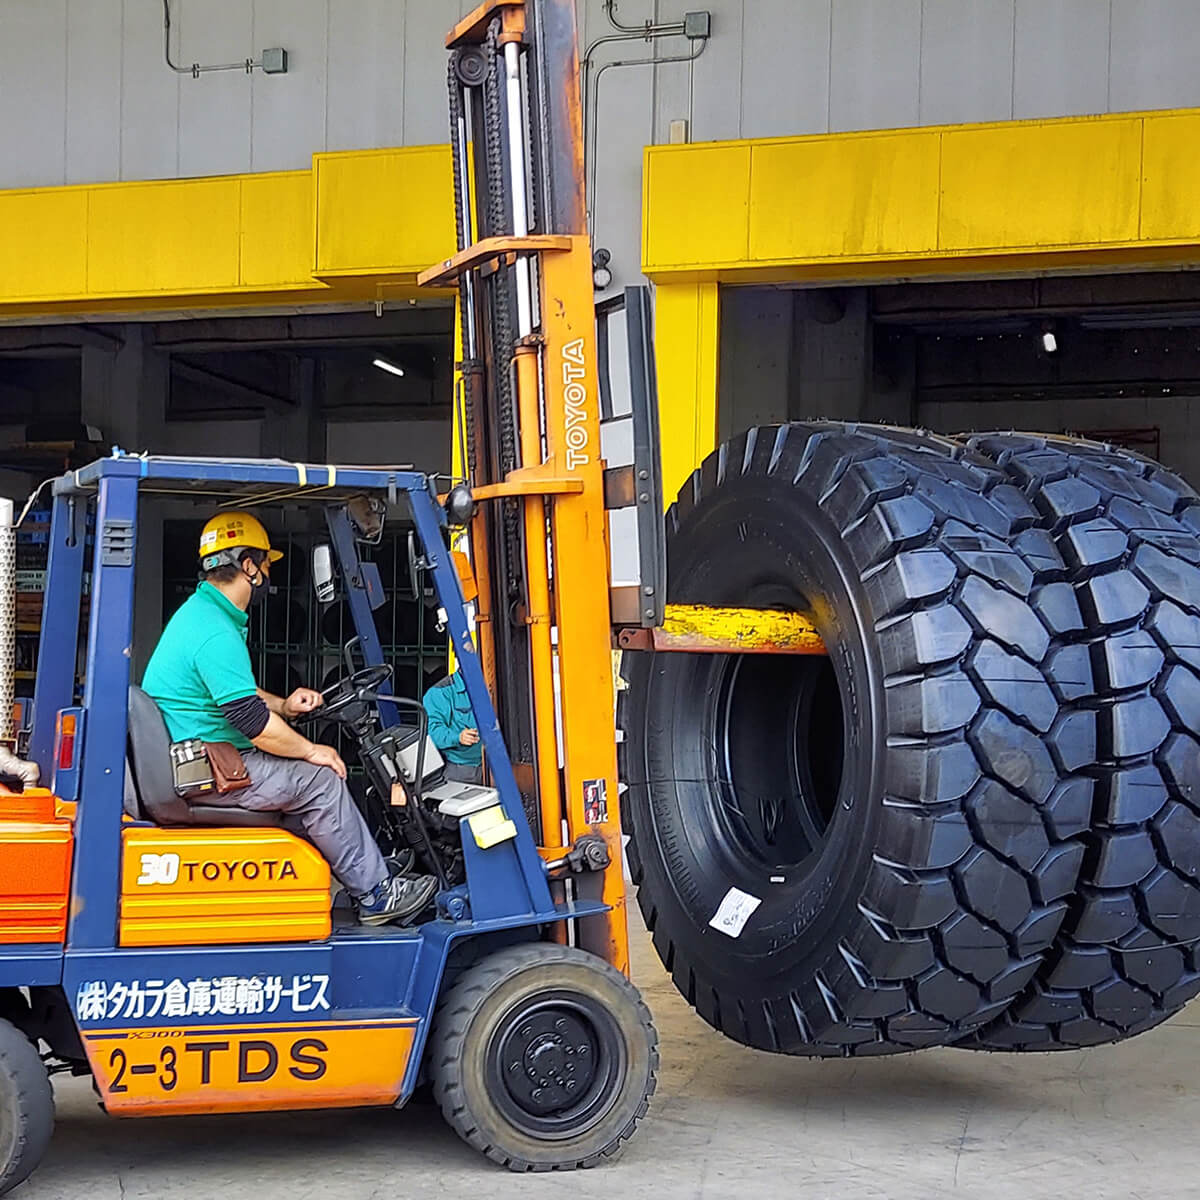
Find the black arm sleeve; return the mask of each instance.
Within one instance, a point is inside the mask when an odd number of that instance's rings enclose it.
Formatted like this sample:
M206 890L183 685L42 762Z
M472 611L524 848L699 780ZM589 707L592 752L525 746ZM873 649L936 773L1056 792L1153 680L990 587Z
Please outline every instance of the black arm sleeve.
M228 723L245 736L252 740L261 734L267 725L270 714L266 704L262 698L257 695L250 695L219 706Z

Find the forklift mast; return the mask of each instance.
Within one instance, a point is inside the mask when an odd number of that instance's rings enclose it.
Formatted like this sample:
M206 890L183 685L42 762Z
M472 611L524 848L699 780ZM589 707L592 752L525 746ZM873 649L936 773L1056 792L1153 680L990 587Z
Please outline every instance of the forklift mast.
M608 534L590 242L587 233L575 0L488 0L447 34L448 82L458 252L421 275L423 285L458 286L462 353L459 401L468 485L480 508L470 525L470 549L478 584L477 625L480 654L531 821L544 853L552 859L587 833L603 837L610 855L606 871L578 877L579 895L611 905L608 914L579 922L578 943L628 972L628 953L617 798Z

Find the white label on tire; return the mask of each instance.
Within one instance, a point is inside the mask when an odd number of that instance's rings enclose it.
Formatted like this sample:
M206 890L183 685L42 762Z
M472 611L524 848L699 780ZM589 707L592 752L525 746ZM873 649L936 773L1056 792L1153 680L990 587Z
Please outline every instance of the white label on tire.
M739 938L747 922L761 903L760 899L731 886L709 923L711 927L733 938Z

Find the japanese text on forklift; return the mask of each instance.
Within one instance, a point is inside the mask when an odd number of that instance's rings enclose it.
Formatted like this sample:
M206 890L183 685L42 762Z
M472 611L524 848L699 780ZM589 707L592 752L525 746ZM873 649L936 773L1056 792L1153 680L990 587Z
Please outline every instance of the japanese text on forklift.
M651 1016L629 979L617 813L603 799L616 794L605 476L600 460L591 264L585 227L575 18L572 0L488 1L447 36L459 254L426 273L428 283L457 283L461 297L467 480L440 501L432 478L413 471L114 454L55 480L40 663L25 754L49 786L0 795L0 1102L0 1193L27 1177L47 1145L53 1118L51 1072L91 1073L105 1109L115 1116L402 1104L427 1079L453 1127L490 1158L515 1170L592 1165L619 1150L647 1111L659 1057ZM345 678L326 693L322 710L356 741L367 779L361 805L380 849L438 878L436 901L411 927L344 925L330 905L330 868L315 848L265 815L176 794L162 713L128 678L138 523L142 506L184 492L200 505L263 512L282 500L321 508L330 536L313 560L333 563L356 627ZM449 780L419 701L394 695L371 613L381 600L378 572L360 550L385 518L412 522L414 570L426 571L444 616L482 744L487 783ZM83 704L73 694L88 514L96 520ZM475 647L449 537L451 525L466 526L477 585ZM562 697L560 769L554 698L555 655ZM526 620L496 621L519 597ZM122 813L127 765L135 816ZM640 467L657 477L651 437Z

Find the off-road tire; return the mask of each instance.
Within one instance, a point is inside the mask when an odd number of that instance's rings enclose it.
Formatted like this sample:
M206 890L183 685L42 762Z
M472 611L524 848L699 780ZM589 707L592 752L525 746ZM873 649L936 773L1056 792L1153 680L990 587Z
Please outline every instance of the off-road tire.
M1079 601L1064 632L1076 675L1058 697L1072 711L1096 715L1098 736L1097 761L1083 771L1092 792L1090 825L1074 839L1084 848L1078 892L1068 898L1069 913L1043 965L1004 1016L967 1043L978 1048L1016 1050L1071 1048L1118 1040L1159 1024L1200 991L1200 498L1187 484L1155 462L1109 446L1063 437L1009 434L974 436L969 445L998 465L1039 511L1038 527L1053 537L1066 565L1065 585Z
M840 729L830 727L830 685L815 682L821 659L631 652L623 659L619 714L623 823L639 903L658 952L680 991L708 1023L739 1042L771 1051L813 1055L889 1053L952 1042L995 1020L1035 976L1065 917L1085 848L1078 838L1090 816L1088 785L1076 772L1095 758L1094 714L1061 710L1072 668L1062 653L1073 603L1060 555L1029 502L999 469L948 439L890 428L817 422L751 429L708 457L667 514L670 602L792 609L808 612L826 643L842 713ZM817 829L810 805L803 821L787 807L797 797L818 795L823 772L827 823L820 847L804 856L803 825ZM759 902L743 923L719 920L733 888ZM792 756L790 705L809 722ZM845 749L837 788L827 774L840 737ZM772 860L786 834L790 863ZM794 764L812 746L808 766Z

